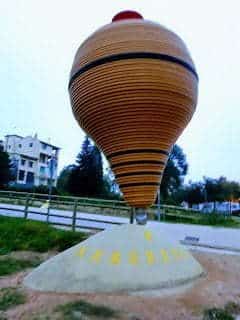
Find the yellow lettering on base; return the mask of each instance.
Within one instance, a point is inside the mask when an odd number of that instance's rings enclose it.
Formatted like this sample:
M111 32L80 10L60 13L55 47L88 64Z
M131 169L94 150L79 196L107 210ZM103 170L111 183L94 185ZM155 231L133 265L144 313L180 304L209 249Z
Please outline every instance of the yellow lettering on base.
M110 260L112 264L117 265L120 263L121 259L121 257L120 252L116 251L112 253Z
M161 249L160 251L162 259L164 263L168 263L169 261L169 256L166 250L165 249Z
M86 247L82 247L77 251L77 254L79 257L83 257L85 255L86 251Z
M146 230L144 233L144 236L147 241L152 241L152 233L150 231Z
M95 252L91 257L91 261L97 263L99 263L102 257L103 253L103 251L101 250L96 250Z
M147 260L147 262L150 266L151 265L155 263L155 259L154 255L152 251L149 250L145 252Z
M129 263L133 265L137 265L139 261L139 259L138 255L136 251L133 251L129 253Z

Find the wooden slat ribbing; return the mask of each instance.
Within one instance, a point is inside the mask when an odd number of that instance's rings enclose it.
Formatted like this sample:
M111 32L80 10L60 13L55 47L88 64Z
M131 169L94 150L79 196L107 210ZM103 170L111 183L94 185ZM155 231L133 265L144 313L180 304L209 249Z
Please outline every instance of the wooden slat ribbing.
M126 20L109 24L99 29L82 44L78 50L75 57L71 73L71 76L77 72L81 67L90 62L107 55L126 52L145 51L167 54L177 57L189 63L194 67L193 62L183 41L174 33L162 26L156 23L144 20Z
M100 29L84 42L76 54L71 73L71 80L69 90L74 114L81 127L91 136L106 155L116 175L117 180L127 202L133 207L148 207L154 202L168 156L172 146L190 120L195 109L197 98L197 75L189 69L194 69L194 65L184 44L180 38L160 25L142 20L126 20L112 23ZM180 59L192 68L186 68L181 64L166 60L147 58L117 59L88 68L83 73L79 72L85 66L99 59L114 55L126 53L127 52L147 52L160 53Z

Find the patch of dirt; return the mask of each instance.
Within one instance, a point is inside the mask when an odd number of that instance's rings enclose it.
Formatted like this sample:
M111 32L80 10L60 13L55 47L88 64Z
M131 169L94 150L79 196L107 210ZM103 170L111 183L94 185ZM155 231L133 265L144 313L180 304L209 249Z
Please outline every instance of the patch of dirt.
M193 251L193 254L207 272L207 276L199 280L191 287L183 291L171 295L150 297L126 295L122 294L65 294L45 293L35 292L31 290L24 289L27 295L27 303L18 306L6 312L7 319L12 320L49 319L60 319L53 314L53 311L57 305L81 299L94 304L102 304L121 311L122 316L117 319L142 320L198 320L202 319L202 311L209 307L223 307L227 302L232 301L240 304L240 256L230 255L222 255L214 253L206 253ZM22 287L22 281L28 271L5 277L0 278L0 288L9 286Z

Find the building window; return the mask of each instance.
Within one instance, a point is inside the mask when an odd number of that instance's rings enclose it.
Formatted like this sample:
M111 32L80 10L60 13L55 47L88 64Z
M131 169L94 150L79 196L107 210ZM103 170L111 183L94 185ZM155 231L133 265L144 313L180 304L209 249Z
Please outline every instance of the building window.
M46 161L46 155L45 155L41 153L40 156L40 161L41 163L45 163Z
M33 161L29 161L29 167L32 168L33 166Z
M33 147L33 143L29 143L29 147Z
M46 168L42 166L40 168L40 174L45 174L45 170Z
M46 144L42 144L42 149L44 149L44 151L47 147L47 145Z
M22 146L22 144L21 144L18 145L20 149Z
M34 183L34 173L32 172L27 172L26 183L26 184L33 185Z
M23 181L25 176L25 171L23 170L19 170L19 175L18 179L19 181Z
M11 146L9 144L8 149L11 149Z
M25 159L21 159L21 165L24 166L26 161Z

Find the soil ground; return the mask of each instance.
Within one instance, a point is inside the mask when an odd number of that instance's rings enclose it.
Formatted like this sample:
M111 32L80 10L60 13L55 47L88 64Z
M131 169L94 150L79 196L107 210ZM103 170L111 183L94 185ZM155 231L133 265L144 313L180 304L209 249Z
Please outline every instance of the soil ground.
M102 304L121 311L118 319L145 320L198 320L202 319L202 313L204 309L211 307L223 307L227 302L232 301L240 304L240 256L192 251L193 255L201 264L207 273L206 276L194 283L194 285L184 290L175 291L175 293L152 297L148 296L136 296L124 294L65 294L43 293L35 292L22 287L22 280L30 270L18 273L10 276L0 277L0 288L9 287L20 287L27 295L27 302L3 313L9 320L58 319L64 319L57 316L54 310L57 306L71 301L82 300L95 304ZM50 255L41 256L41 258L46 258ZM99 318L85 318L88 319L101 319Z

